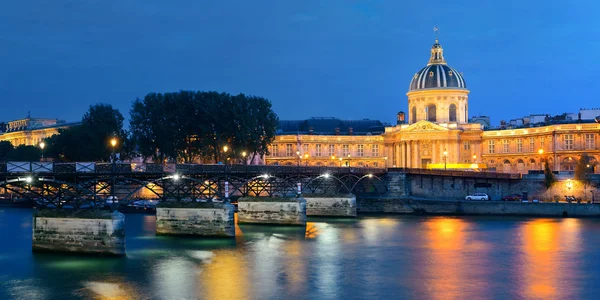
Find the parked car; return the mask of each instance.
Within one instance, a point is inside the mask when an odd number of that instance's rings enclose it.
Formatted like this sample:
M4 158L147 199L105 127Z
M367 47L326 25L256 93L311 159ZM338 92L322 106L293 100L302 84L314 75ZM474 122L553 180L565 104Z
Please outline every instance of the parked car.
M522 201L522 195L518 194L512 194L510 195L509 195L502 197L502 201Z
M488 195L484 193L474 193L474 194L466 196L465 199L469 201L472 200L477 200L486 201L490 199Z

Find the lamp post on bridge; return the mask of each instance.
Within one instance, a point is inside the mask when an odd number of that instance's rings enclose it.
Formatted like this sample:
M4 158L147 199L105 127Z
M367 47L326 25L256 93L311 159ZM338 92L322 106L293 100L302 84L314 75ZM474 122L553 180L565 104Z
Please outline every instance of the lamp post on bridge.
M116 170L116 165L115 148L118 142L115 136L110 141L111 148L112 164L112 176L111 181L112 183L110 192L113 197L113 198L110 200L114 202L114 194L116 181L115 182Z
M347 155L348 159L347 164L348 162L348 167L351 167L351 154L349 154Z
M304 155L305 162L305 166L308 166L308 161L309 155L310 154L306 153Z
M39 145L41 149L41 161L44 161L44 153L45 143L43 140Z
M298 150L296 151L297 161L297 167L301 166L300 165L300 162L301 158L300 151Z
M228 172L228 164L229 158L227 154L227 153L229 149L227 145L225 145L224 147L223 145L223 150L225 157L225 174L226 176L224 184L224 192L225 200L223 201L229 201L229 191Z

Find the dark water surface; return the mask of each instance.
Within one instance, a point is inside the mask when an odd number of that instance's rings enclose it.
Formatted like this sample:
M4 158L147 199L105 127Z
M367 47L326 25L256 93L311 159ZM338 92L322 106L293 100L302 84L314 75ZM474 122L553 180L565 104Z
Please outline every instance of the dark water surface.
M254 226L241 225L237 229L238 238L232 240L158 237L154 234L155 216L131 214L126 215L126 238L127 256L122 258L101 258L31 253L32 211L27 209L0 209L0 299L307 299L508 299L598 299L600 292L600 221L591 219L543 219L487 217L441 217L375 216L356 219L311 219L306 228Z

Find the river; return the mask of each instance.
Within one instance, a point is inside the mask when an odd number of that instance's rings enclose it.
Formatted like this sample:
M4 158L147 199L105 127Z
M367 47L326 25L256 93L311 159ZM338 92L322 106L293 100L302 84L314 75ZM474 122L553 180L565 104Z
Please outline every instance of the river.
M31 253L32 211L28 209L0 208L0 299L382 299L595 299L600 292L597 282L600 275L600 220L567 218L563 219L488 217L367 216L356 219L310 219L306 227L236 226L236 239L177 238L154 235L155 219L154 215L126 214L126 257L118 258Z

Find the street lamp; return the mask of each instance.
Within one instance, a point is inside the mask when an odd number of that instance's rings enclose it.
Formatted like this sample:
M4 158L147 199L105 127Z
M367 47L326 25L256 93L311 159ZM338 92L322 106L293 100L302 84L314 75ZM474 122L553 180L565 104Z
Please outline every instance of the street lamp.
M384 168L387 168L387 162L388 158L386 155L384 158Z
M351 155L352 154L349 154L347 155L348 159L348 167L352 166L351 165L350 161Z
M540 158L539 157L540 165L540 174L542 170L542 156L544 152L544 151L541 147L538 151Z
M301 158L300 151L298 150L297 149L296 154L298 159L297 160L297 164L298 168L300 166L300 162Z
M244 164L247 164L246 155L247 157L247 153L248 152L244 151L243 150L242 155L244 162Z
M308 160L309 154L305 153L307 154L304 154L304 157L306 166L308 166Z
M229 149L227 145L226 145L224 146L223 147L223 151L225 155L225 163L226 165L228 160L227 153Z
M343 158L341 156L339 159L340 165L341 168L342 166L342 162Z
M44 154L45 142L41 141L39 145L41 149L41 161L45 160L44 159Z
M473 163L476 163L476 158L478 157L474 154L472 157L473 159Z
M113 137L110 141L112 152L112 159L114 163L115 160L115 148L117 144L117 139Z
M443 152L444 166L444 170L447 170L447 159L448 153L446 149Z

